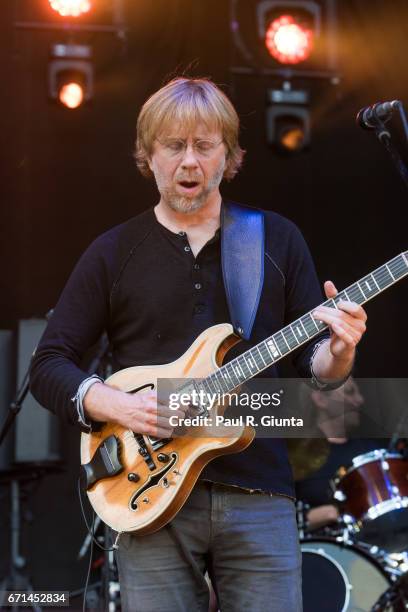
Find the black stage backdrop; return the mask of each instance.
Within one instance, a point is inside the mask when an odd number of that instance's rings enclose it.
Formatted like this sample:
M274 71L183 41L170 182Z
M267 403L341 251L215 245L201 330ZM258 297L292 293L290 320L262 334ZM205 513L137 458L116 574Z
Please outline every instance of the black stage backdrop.
M97 235L157 202L155 186L138 175L132 156L136 117L143 101L169 78L181 73L214 78L232 98L242 119L242 146L248 151L242 173L222 189L224 196L274 210L294 220L304 233L312 251L321 280L332 279L340 289L408 247L408 200L406 191L384 150L372 135L355 127L354 116L359 107L381 100L398 98L408 103L407 53L408 7L406 0L342 0L338 2L341 85L324 88L314 99L312 147L294 159L278 157L267 147L265 135L265 102L268 79L251 76L230 77L231 50L228 0L129 0L125 3L128 37L124 48L114 36L104 34L80 35L75 40L90 43L94 47L95 93L92 103L72 113L49 102L47 98L47 68L50 44L66 40L61 32L17 30L13 25L16 20L50 18L46 0L2 0L0 12L1 120L1 283L0 328L14 328L19 318L42 316L55 302L81 252ZM48 476L31 499L36 527L26 530L25 544L35 587L77 588L84 579L84 566L75 565L75 556L84 534L74 488L77 465L78 435L69 428L64 430L64 455L69 472L68 477ZM359 350L358 371L359 376L407 376L405 349L408 338L408 283L403 281L368 305L369 329ZM106 18L108 0L102 0L100 19Z

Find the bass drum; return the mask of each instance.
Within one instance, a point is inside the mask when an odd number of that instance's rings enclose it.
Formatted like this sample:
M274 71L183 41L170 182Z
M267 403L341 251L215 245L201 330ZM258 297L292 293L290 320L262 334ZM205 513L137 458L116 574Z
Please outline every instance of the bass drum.
M354 545L340 543L331 538L311 539L301 541L302 561L302 574L303 612L369 612L382 594L389 588L391 583L381 565L372 557Z

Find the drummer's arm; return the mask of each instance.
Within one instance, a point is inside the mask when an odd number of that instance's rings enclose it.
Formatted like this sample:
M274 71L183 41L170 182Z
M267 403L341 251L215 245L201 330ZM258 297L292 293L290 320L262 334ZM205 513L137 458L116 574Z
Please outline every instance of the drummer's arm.
M318 506L309 510L307 514L307 520L308 528L312 530L317 529L326 525L333 523L337 521L339 517L339 512L335 505L328 504L324 505Z

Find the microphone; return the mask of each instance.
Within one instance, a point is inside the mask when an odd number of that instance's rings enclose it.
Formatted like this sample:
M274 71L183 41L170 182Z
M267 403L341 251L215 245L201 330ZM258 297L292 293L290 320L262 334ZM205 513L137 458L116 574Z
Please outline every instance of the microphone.
M400 105L400 100L394 100L388 102L378 103L362 108L358 113L356 117L357 125L364 129L374 129L378 127L380 123L389 120L393 114L393 110Z

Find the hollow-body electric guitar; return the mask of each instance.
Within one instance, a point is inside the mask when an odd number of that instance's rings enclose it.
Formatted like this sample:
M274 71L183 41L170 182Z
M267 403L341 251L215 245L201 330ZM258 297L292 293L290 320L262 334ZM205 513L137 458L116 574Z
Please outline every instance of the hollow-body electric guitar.
M217 415L222 416L225 406L221 403L211 408L212 424L195 426L193 433L169 439L159 439L139 434L115 424L105 423L100 430L81 437L81 480L95 511L104 522L118 532L129 531L144 534L156 531L172 519L184 504L205 465L217 456L242 451L252 442L255 433L252 427L238 425L234 427L213 426ZM223 366L224 357L228 350L240 340L233 332L232 326L226 323L213 326L201 333L183 356L171 363L162 365L130 367L115 373L105 383L124 392L135 393L147 388L156 389L158 379L183 379L182 386L176 391L188 394L195 390L200 396L231 393L241 385L327 328L326 324L313 318L312 310ZM339 300L353 301L362 305L408 274L408 250L340 292L332 299L325 301L322 305L336 308ZM197 412L207 410L204 404Z

